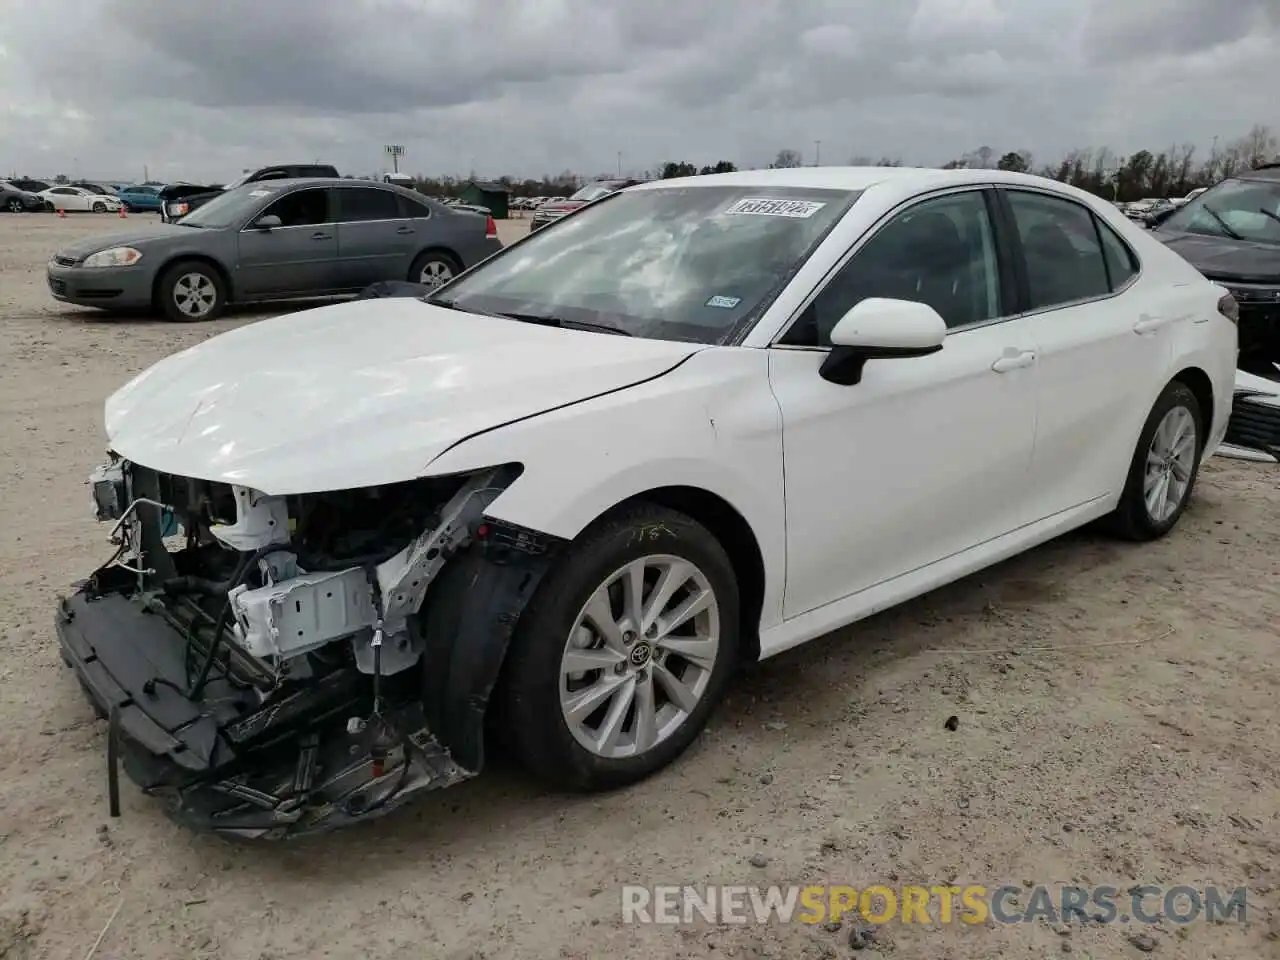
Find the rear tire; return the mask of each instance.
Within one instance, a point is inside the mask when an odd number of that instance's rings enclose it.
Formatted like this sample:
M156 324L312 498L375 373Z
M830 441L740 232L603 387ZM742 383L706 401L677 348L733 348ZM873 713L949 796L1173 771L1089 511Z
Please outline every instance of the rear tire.
M1116 510L1103 521L1113 535L1133 541L1150 541L1164 536L1176 525L1190 500L1197 477L1206 438L1203 413L1193 392L1181 381L1172 381L1157 399L1140 435L1123 492Z
M408 281L434 287L440 286L460 273L462 268L453 257L441 251L427 251L420 254L413 263L410 270Z
M218 270L201 261L185 260L167 267L157 287L157 303L161 313L168 319L175 322L197 322L217 319L224 312L226 305L226 287Z
M504 670L501 715L511 752L532 772L551 786L579 791L609 790L641 781L672 762L695 740L718 702L737 657L740 628L738 586L727 553L713 535L693 519L667 509L640 504L606 519L584 532L550 572L520 618ZM696 608L698 612L667 629L678 611ZM664 584L675 592L658 593Z

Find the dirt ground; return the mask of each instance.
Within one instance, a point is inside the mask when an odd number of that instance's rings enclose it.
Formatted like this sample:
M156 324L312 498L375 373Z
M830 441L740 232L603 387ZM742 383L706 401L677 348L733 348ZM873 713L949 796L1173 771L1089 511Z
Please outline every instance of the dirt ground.
M104 732L57 654L51 623L54 595L105 557L105 529L91 521L86 472L102 455L101 407L106 394L158 358L258 316L183 327L145 319L116 320L56 305L46 292L42 265L59 244L86 233L119 230L116 218L0 215L0 461L5 467L0 589L0 958L82 958L111 920L94 957L120 960L336 958L809 958L850 956L849 931L802 924L693 927L623 925L621 884L920 883L1249 886L1247 922L1103 926L887 924L863 953L947 960L1040 957L1260 958L1280 955L1280 678L1276 658L1280 603L1280 473L1270 467L1215 459L1206 465L1196 499L1175 535L1138 548L1080 533L757 667L737 681L702 741L671 770L627 792L585 799L547 795L506 764L369 826L288 845L235 845L183 831L125 780L122 819L107 820Z

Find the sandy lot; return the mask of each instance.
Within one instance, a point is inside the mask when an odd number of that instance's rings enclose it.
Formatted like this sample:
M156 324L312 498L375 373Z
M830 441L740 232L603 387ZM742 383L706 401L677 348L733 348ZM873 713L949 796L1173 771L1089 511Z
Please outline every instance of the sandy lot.
M367 827L291 845L234 845L184 832L125 781L122 819L107 820L104 733L56 652L51 623L53 595L105 557L105 529L91 521L84 475L102 454L101 403L109 392L159 357L257 317L241 315L206 327L111 319L58 306L46 294L42 263L59 244L86 232L118 230L115 218L0 215L0 461L6 468L0 567L0 958L82 958L117 909L96 958L334 958L850 957L849 931L804 925L639 928L621 923L620 884L917 883L1250 886L1247 923L1135 925L887 925L864 953L931 958L1117 957L1246 958L1280 956L1280 674L1275 667L1280 605L1280 473L1263 466L1216 460L1206 466L1196 500L1174 536L1139 548L1080 533L754 669L737 681L702 742L667 773L623 794L581 799L546 795L506 766Z

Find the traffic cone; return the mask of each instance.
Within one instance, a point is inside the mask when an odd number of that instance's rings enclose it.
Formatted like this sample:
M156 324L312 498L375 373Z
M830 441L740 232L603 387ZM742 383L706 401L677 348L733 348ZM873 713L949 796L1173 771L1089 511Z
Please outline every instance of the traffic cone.
M125 206L122 204L119 209L118 216L121 219L127 219L127 214Z
M61 218L66 218L65 210L62 208L58 208L58 216Z

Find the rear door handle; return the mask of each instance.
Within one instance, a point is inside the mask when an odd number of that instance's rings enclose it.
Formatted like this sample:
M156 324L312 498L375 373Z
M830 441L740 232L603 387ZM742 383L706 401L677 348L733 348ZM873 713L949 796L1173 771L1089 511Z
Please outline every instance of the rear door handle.
M1143 313L1133 327L1134 332L1140 335L1147 335L1155 332L1168 323L1167 319Z
M1023 351L1017 354L1002 356L993 363L991 368L994 372L1004 373L1033 366L1037 355L1032 351Z
M407 235L408 234L412 234L415 232L413 228L408 226L402 226L397 229L397 234Z
M332 239L332 235L321 231L317 231L311 235L311 239L316 240L323 240Z

